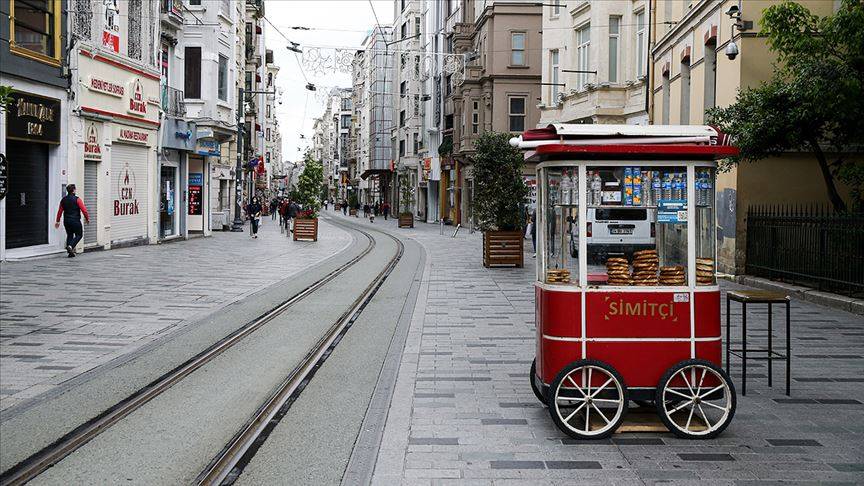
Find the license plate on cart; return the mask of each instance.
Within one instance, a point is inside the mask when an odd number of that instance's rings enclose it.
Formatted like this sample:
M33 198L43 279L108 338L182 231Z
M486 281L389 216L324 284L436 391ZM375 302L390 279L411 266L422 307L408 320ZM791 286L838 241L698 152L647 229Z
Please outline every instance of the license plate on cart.
M611 235L632 235L633 233L633 228L610 228L609 230Z

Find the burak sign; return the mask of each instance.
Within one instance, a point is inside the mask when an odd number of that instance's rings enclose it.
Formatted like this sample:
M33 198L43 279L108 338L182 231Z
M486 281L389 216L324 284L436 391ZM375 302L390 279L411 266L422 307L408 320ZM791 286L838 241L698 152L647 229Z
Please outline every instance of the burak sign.
M125 216L136 215L140 213L138 200L135 197L135 173L127 163L122 170L118 179L118 191L119 199L114 199L114 216Z

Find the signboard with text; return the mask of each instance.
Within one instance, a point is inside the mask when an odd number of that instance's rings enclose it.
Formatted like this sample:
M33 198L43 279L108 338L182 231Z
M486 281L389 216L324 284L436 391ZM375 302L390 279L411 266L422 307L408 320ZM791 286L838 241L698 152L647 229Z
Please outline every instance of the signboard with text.
M203 185L203 173L189 173L188 186L188 215L202 215L202 197L203 193L202 189Z
M6 110L6 119L7 123L6 136L10 139L55 144L60 144L60 100L16 91L12 91L10 95L10 104Z

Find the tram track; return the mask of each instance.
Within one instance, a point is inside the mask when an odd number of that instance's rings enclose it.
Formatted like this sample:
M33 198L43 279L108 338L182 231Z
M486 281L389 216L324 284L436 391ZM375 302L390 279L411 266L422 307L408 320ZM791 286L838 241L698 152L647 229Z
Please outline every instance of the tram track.
M333 324L315 346L294 369L256 412L252 418L232 439L195 480L195 484L202 486L225 485L232 485L299 395L316 372L375 295L401 259L404 252L404 244L396 238L386 233L381 233L393 240L397 246L397 252L351 305Z
M25 484L39 475L169 389L237 344L298 303L302 301L361 261L376 248L376 240L369 232L331 220L335 224L353 229L367 238L368 244L362 251L340 267L335 269L267 311L244 324L239 328L173 369L165 373L127 397L10 468L0 476L0 486ZM306 355L279 388L286 383L294 381L298 384L311 376L338 340L365 306L401 258L404 248L402 243L390 235L385 235L396 241L398 250L379 274ZM259 411L266 409L266 403ZM254 417L249 423L256 422Z

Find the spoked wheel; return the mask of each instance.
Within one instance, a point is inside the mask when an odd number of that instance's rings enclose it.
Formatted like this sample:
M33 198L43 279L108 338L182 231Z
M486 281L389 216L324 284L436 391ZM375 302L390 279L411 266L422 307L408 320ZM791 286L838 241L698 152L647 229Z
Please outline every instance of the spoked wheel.
M536 381L536 357L532 362L529 377L532 391L541 403L546 404L546 400L542 392L538 387Z
M609 437L622 422L628 406L627 390L622 378L612 367L602 362L591 360L578 360L566 366L557 376L550 386L547 401L549 411L554 423L565 433L574 438L587 439L599 439Z
M727 427L735 413L736 403L736 395L733 383L723 370L712 363L702 360L689 360L678 363L667 371L661 379L657 388L655 402L658 414L668 429L679 437L693 439L708 439L716 437Z

